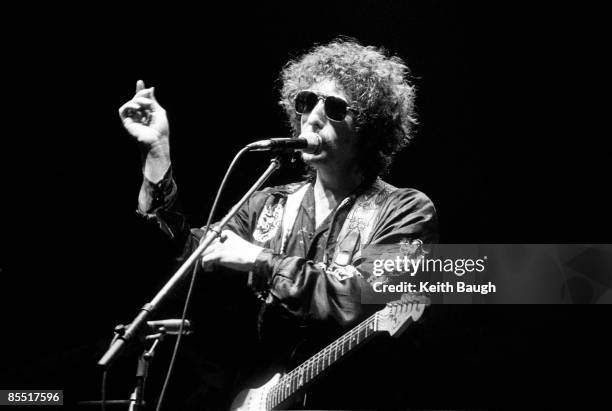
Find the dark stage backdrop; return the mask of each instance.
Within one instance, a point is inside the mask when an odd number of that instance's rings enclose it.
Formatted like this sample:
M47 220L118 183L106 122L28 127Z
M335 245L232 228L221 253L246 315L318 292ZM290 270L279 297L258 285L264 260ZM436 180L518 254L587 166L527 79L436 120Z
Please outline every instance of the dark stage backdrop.
M129 321L143 303L149 300L173 271L167 241L134 213L141 178L139 151L122 128L116 109L132 96L137 78L156 88L156 96L167 111L171 125L172 156L182 204L193 225L203 224L217 187L234 153L249 141L290 133L278 103L278 74L285 63L315 43L324 43L342 34L400 55L413 71L420 125L414 143L399 155L387 182L416 188L430 195L439 213L442 243L610 243L609 166L597 120L604 114L592 97L606 85L593 79L602 69L595 56L603 29L594 10L511 4L494 6L435 1L253 4L228 3L197 7L177 4L121 3L56 4L35 2L1 7L2 81L0 273L3 323L0 344L0 388L64 388L68 402L98 398L100 373L94 365L109 341L114 324ZM406 407L486 407L524 404L518 393L535 393L534 404L577 405L589 400L601 402L610 383L610 308L587 306L498 307L464 307L442 321L419 365L428 379L410 383L402 377L412 363L405 359L389 378L405 391ZM199 277L194 309L207 327L185 347L174 381L173 396L182 396L181 387L214 405L235 380L234 370L249 357L254 318L239 278ZM242 194L267 163L267 155L253 154L240 164L219 207L223 214ZM109 398L128 397L136 361L133 354L121 360L109 375ZM166 342L152 370L151 392L157 392L171 344ZM169 317L177 317L182 287L162 310ZM288 163L271 183L283 183L300 175ZM578 32L576 23L587 23L587 29Z

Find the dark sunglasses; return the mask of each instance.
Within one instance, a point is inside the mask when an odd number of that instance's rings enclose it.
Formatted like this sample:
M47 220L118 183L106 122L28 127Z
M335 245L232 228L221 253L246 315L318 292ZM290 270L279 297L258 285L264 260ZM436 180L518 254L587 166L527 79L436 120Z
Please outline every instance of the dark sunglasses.
M319 100L323 100L324 104L325 113L328 119L330 120L339 122L345 119L348 110L351 110L347 101L342 98L334 96L328 96L320 95L312 91L304 90L298 93L295 99L295 109L298 114L303 114L311 112L318 103Z

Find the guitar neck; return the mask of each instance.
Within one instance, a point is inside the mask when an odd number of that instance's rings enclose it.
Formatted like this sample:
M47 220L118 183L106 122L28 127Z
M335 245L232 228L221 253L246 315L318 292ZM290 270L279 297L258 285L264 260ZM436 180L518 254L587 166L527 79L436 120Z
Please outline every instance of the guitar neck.
M333 342L290 372L281 377L278 383L271 388L267 395L266 402L266 409L272 409L283 402L298 390L314 379L322 372L362 343L371 336L379 331L378 324L379 314L377 311L367 319Z

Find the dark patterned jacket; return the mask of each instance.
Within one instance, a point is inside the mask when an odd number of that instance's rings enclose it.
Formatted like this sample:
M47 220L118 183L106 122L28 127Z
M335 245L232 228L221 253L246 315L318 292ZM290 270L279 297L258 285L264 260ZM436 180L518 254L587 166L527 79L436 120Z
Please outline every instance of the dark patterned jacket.
M360 187L342 201L319 227L315 229L313 183L303 182L269 188L256 192L226 227L251 242L264 248L248 278L248 284L265 303L260 322L276 323L279 318L300 327L319 326L343 329L357 321L362 315L361 293L364 289L371 286L368 280L370 275L359 260L362 247L371 244L397 244L403 241L421 241L426 244L437 242L437 220L434 205L428 197L415 189L398 189L378 179L371 184ZM187 257L197 246L203 234L203 229L190 229L185 218L175 206L177 189L170 170L162 181L156 184L144 181L140 192L139 213L157 220L164 232L172 238Z

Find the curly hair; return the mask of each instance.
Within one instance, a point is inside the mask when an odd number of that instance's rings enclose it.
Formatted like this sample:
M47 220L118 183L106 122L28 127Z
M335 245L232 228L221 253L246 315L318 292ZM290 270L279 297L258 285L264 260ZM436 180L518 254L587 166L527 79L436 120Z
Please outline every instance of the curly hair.
M294 100L298 92L308 88L317 82L329 78L335 80L351 100L351 106L356 112L354 122L361 150L357 161L365 178L372 178L387 173L396 153L408 145L413 136L413 129L417 122L414 108L415 86L409 82L409 70L401 58L388 55L386 49L360 45L355 39L337 38L328 44L315 46L307 53L287 63L280 74L281 88L281 99L279 103L285 110L291 127L296 137L300 132L300 115L295 112Z

